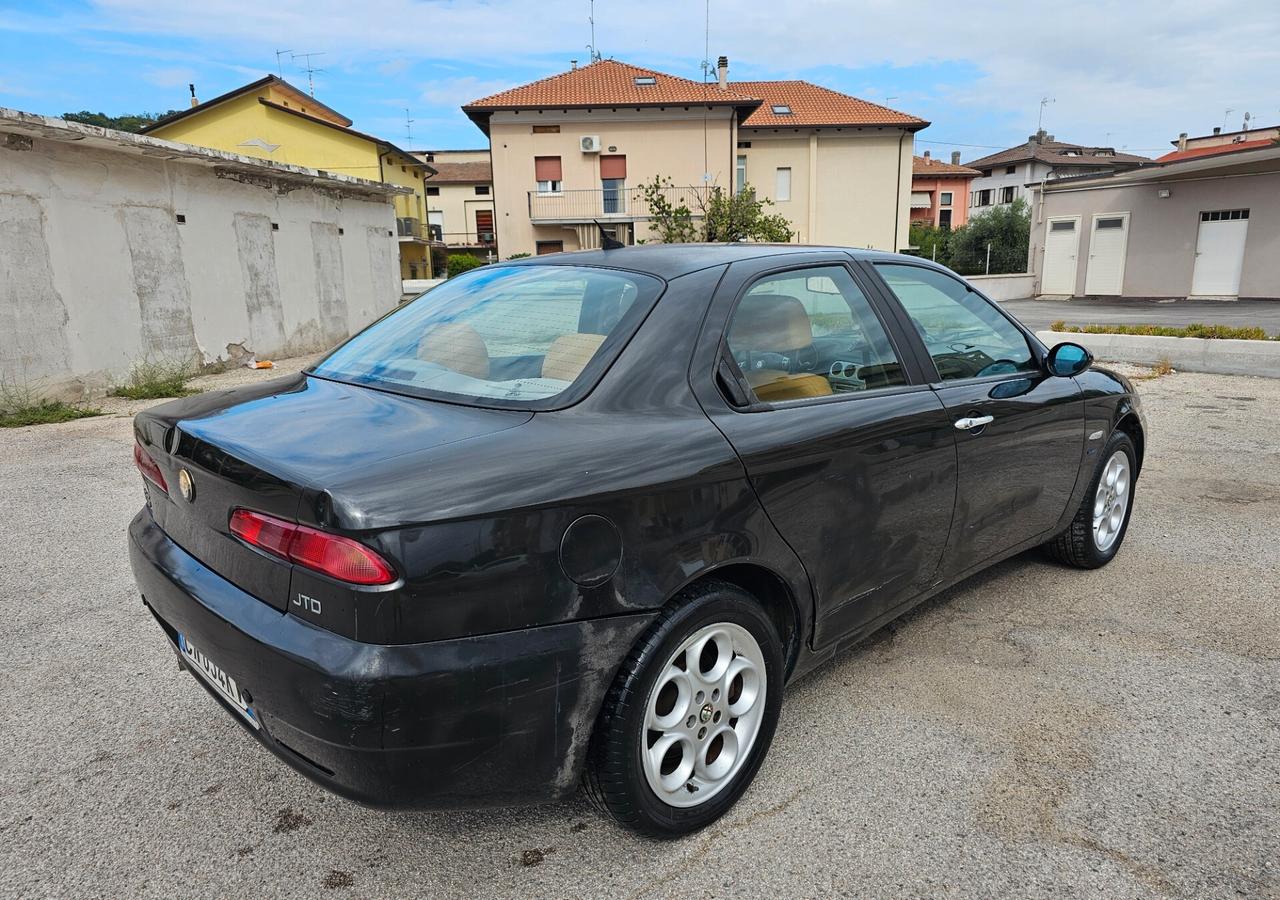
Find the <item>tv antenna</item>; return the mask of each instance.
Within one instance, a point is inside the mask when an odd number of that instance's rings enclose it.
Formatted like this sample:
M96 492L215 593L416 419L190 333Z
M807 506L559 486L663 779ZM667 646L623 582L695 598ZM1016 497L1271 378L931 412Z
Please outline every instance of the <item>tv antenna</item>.
M1225 109L1224 114L1223 129L1225 130L1227 127L1227 121L1231 113L1235 111L1234 108L1229 107Z
M309 90L310 95L314 98L314 74L318 72L324 72L324 69L313 65L312 60L313 57L326 54L323 52L310 52L306 53L291 53L291 58L295 61L300 58L304 60L303 67L307 73Z
M292 50L276 50L275 54L277 61L277 68L279 77L283 79L283 74L282 57L286 54L291 54Z
M1040 107L1037 125L1037 133L1042 129L1044 112L1047 105L1056 102L1054 98L1045 97L1041 99L1039 106Z
M413 144L412 133L412 125L415 120L410 118L410 110L406 108L404 109L406 122L406 144L408 148L412 148Z
M599 61L602 57L596 45L594 11L594 0L589 0L589 12L590 42L587 46L589 63Z

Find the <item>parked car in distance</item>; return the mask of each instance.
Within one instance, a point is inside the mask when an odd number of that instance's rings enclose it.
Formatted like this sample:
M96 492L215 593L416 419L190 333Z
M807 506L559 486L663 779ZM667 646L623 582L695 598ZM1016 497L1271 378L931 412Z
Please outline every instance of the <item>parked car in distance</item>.
M262 744L298 771L346 798L381 806L481 806L558 800L584 784L597 804L626 826L657 836L683 835L716 820L746 791L770 745L786 684L928 597L1004 558L1039 545L1066 564L1092 569L1110 561L1123 543L1147 434L1134 388L1073 343L1050 347L951 272L919 259L868 251L780 245L674 245L563 254L486 267L449 281L379 320L302 374L159 405L136 416L136 455L147 503L129 527L132 564L143 597L185 667Z

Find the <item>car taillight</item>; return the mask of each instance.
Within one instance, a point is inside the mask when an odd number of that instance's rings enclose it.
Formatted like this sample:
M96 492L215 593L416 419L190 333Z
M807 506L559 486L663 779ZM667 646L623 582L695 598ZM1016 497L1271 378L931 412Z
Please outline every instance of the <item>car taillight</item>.
M382 585L394 582L398 577L393 568L373 550L354 540L244 509L235 509L231 515L230 531L247 543L279 557L347 583L359 585Z
M133 454L135 464L143 476L167 495L167 484L158 465L136 439Z

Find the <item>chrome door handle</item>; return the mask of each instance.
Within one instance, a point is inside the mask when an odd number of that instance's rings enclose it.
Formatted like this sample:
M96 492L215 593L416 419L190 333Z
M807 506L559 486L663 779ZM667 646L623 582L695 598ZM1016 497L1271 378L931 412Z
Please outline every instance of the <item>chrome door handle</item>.
M985 416L969 417L961 418L955 421L954 427L961 430L969 430L982 427L994 421L994 417L990 415Z

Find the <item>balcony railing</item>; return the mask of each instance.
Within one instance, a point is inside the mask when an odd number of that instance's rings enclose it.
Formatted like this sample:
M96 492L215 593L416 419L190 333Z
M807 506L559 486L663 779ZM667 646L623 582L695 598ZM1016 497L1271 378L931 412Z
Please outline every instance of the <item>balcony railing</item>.
M640 219L649 218L652 214L644 191L639 188L591 189L568 190L556 193L528 191L528 210L531 221L587 222L605 218ZM699 215L708 189L704 187L670 187L661 189L661 194L673 207L686 206L695 216Z
M450 247L491 247L495 245L495 236L493 231L445 232L441 231L437 228L433 228L428 236L435 242L441 242Z

